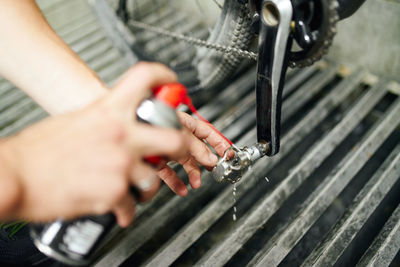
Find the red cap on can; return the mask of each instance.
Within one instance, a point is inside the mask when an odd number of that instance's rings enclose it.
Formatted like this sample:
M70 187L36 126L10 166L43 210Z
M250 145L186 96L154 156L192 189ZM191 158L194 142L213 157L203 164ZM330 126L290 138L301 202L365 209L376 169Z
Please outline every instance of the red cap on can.
M186 103L187 101L187 88L183 85L179 83L169 83L171 84L166 84L158 87L153 90L153 95L154 93L155 98L167 104L175 109L176 108L182 103Z

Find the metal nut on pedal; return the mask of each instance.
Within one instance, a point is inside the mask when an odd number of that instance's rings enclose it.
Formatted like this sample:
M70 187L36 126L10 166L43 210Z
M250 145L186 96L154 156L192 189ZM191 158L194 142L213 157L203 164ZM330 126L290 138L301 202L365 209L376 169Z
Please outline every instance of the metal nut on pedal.
M267 153L269 148L268 144L264 143L257 143L249 147L240 148L233 146L225 152L224 156L220 160L217 164L212 171L212 175L217 182L228 182L233 184L239 182L244 175L252 164ZM233 158L227 160L227 155L230 150L234 150L235 154Z

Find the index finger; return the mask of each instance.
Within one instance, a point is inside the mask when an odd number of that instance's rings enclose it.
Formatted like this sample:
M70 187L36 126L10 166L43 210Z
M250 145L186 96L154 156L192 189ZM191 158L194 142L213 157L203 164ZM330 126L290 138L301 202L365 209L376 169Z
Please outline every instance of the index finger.
M224 153L231 145L211 127L208 123L198 120L194 118L188 114L183 112L178 112L178 116L182 124L192 132L197 138L206 140L208 144L210 144L221 157Z

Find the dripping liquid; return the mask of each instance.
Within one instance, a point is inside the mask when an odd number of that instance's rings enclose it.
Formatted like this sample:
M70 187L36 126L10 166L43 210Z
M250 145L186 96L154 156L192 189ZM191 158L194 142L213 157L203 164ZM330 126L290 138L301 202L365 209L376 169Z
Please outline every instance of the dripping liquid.
M233 195L233 213L232 217L233 221L236 221L237 219L236 212L237 214L236 201L236 184L237 183L233 184L233 193L232 191Z

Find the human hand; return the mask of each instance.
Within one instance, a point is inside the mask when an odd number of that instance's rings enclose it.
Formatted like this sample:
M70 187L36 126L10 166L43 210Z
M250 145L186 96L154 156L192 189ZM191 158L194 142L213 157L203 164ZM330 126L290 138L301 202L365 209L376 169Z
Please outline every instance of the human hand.
M174 129L159 128L141 123L136 120L136 110L141 101L150 94L150 90L157 86L176 81L176 75L161 64L151 63L139 63L128 72L109 94L85 109L72 113L47 119L30 127L19 134L6 140L0 148L14 175L19 188L19 196L13 208L13 217L27 219L34 221L46 221L61 218L67 219L89 214L103 214L110 211L114 212L120 225L127 226L132 221L134 214L134 201L128 188L133 184L142 194L141 202L150 199L158 189L159 183L155 169L142 161L145 156L158 155L174 159L185 157L187 153L186 138L182 132ZM0 187L0 196L8 189Z
M231 145L223 138L208 124L200 120L194 118L188 114L183 112L177 112L182 125L186 128L185 134L187 135L189 154L178 159L177 162L181 164L187 173L189 178L189 182L192 188L196 189L201 186L201 172L198 163L210 170L218 163L218 157L214 154L203 140L204 140L222 157L224 153ZM188 191L185 185L172 168L165 164L160 169L158 172L159 177L177 194L184 197L188 192Z

